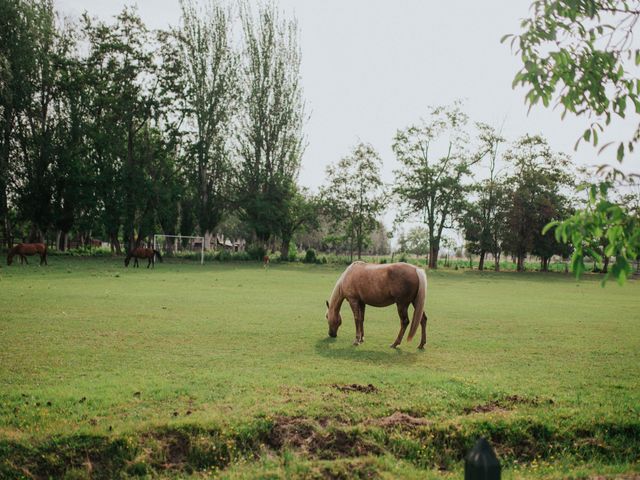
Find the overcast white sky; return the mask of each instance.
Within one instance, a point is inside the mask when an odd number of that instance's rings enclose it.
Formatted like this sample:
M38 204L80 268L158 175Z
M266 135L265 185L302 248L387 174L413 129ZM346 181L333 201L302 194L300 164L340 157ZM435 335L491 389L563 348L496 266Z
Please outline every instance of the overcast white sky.
M277 2L287 14L296 14L299 23L302 54L302 78L310 119L305 129L309 144L302 162L300 184L316 189L323 182L326 166L347 154L358 141L370 142L380 153L384 161L383 177L386 182L392 181L395 164L390 144L396 130L419 120L429 105L447 104L458 98L466 99L466 110L472 121L482 121L499 127L504 123L503 135L510 139L526 133L546 135L553 149L570 153L578 164L605 164L606 157L596 157L594 150L587 146L574 153L573 146L587 124L587 119L560 118L560 112L537 107L528 114L523 101L524 91L511 89L512 79L520 64L507 45L499 44L503 34L519 32L519 20L528 16L530 0L456 0L445 2L413 0L281 0ZM87 10L93 15L107 19L120 11L124 5L136 4L143 19L150 28L161 28L179 23L180 12L178 0L101 0L55 0L56 7L62 13L75 16ZM633 122L614 126L614 138L626 139L634 126ZM632 167L630 158L624 166Z

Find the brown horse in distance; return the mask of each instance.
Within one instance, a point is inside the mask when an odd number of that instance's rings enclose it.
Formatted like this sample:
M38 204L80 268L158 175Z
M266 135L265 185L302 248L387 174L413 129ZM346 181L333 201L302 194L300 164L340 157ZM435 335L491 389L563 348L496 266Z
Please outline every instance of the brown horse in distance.
M401 323L400 330L396 339L390 347L395 348L401 343L406 329L409 324L408 309L409 305L414 304L414 312L407 340L411 341L417 330L419 323L422 329L421 341L418 348L423 349L426 342L426 329L427 317L424 311L426 295L427 280L424 270L405 263L397 263L385 265L367 264L363 262L354 262L343 273L338 280L333 290L330 300L326 302L328 310L326 316L329 326L329 336L336 337L338 329L342 322L340 311L341 304L346 299L351 307L354 317L356 328L356 335L354 346L364 342L364 320L365 306L385 307L395 303L397 308Z
M151 266L155 267L155 258L157 257L160 262L162 262L162 257L159 251L149 248L139 247L134 249L129 252L125 259L125 268L129 265L131 258L134 258L134 267L139 267L138 259L148 259L148 264L147 269Z
M37 254L40 256L40 265L44 264L48 266L47 257L47 246L43 243L20 243L9 249L7 259L7 265L12 265L14 255L19 255L21 264L24 262L28 264L26 256L31 256Z

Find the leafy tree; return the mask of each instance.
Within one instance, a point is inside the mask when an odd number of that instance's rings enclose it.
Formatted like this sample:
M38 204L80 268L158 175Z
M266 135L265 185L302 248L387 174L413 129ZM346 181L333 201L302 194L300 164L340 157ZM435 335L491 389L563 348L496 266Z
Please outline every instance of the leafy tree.
M98 183L104 211L105 226L118 250L117 238L120 225L123 225L123 235L127 251L132 248L142 239L136 236L136 220L141 218L140 214L145 208L145 161L149 157L143 155L140 148L141 132L158 112L159 102L157 97L156 64L152 40L144 24L136 12L126 8L116 17L116 22L111 25L95 21L84 15L84 30L89 40L91 50L87 60L89 80L93 89L92 113L94 120L93 139L100 176Z
M582 185L579 189L587 191L587 199L583 208L562 222L554 221L545 226L545 233L555 226L555 238L565 243L571 242L575 250L572 257L572 269L578 277L585 271L584 257L590 257L600 265L609 265L602 257L615 257L615 261L611 269L606 271L603 283L612 275L621 285L632 272L632 262L638 259L640 252L640 218L636 209L622 202L615 202L610 199L610 194L613 184L610 179L597 185Z
M18 120L31 101L32 83L24 80L31 77L36 65L36 56L37 18L40 13L34 1L0 0L0 72L0 220L2 224L3 241L12 245L12 220L17 212L10 210L12 189L16 179L16 166L13 161L17 153L16 135L19 127Z
M178 89L183 116L189 120L183 128L188 128L187 158L188 176L193 179L197 221L201 235L213 231L221 220L229 199L229 178L231 166L229 156L229 142L239 97L238 78L239 59L233 48L230 13L215 1L207 4L205 9L198 8L193 0L182 0L181 4L182 12L182 23L180 29L174 32L177 42L175 51L166 52L177 55L165 56L165 65L179 72L173 87Z
M429 250L428 230L420 225L409 230L406 237L406 252L421 256L427 254Z
M254 231L257 239L264 243L272 236L280 232L286 219L282 214L295 191L291 186L297 178L302 154L304 141L302 128L305 117L300 80L300 54L297 37L297 25L295 21L281 20L277 8L272 4L261 7L256 18L252 15L248 5L244 4L241 16L244 36L244 51L241 78L243 93L237 138L240 159L238 168L236 189L239 203L245 219Z
M529 87L525 100L532 106L541 101L545 107L554 102L563 109L562 115L570 114L588 117L590 122L580 140L599 145L599 137L615 117L625 118L634 112L640 113L640 81L636 77L636 68L640 63L640 51L633 40L634 29L640 16L640 2L627 0L535 0L532 5L532 17L522 22L523 33L516 35L505 35L503 42L511 36L511 44L516 47L524 66L514 77L514 85ZM577 276L584 270L584 256L598 240L590 235L601 234L603 226L610 226L612 234L607 235L608 251L616 256L615 278L622 282L631 270L629 258L640 249L639 236L627 230L636 224L623 205L617 205L609 200L609 192L619 173L613 169L604 182L596 182L586 187L590 194L586 207L557 226L556 238L574 244L572 262ZM615 151L616 160L622 161L625 155L632 152L640 136L640 124L633 137L619 142ZM608 215L615 210L615 219Z
M58 249L65 250L68 244L70 231L75 226L80 236L90 238L91 232L100 226L95 220L97 216L95 189L95 172L92 165L88 137L89 126L88 91L86 87L86 70L77 48L77 29L68 25L60 34L67 45L65 55L57 55L56 62L58 66L57 90L53 104L56 121L54 135L54 160L52 165L53 181L52 213L53 217L53 225L58 232L56 242Z
M478 270L483 270L486 253L492 253L496 261L495 268L499 271L499 261L501 253L501 234L503 223L504 192L497 168L498 148L504 140L491 126L481 123L477 124L480 135L480 146L475 158L479 161L488 157L488 166L489 176L471 187L471 191L476 197L472 202L468 202L461 220L467 243L467 251L480 256Z
M30 224L29 240L42 240L43 236L50 224L52 183L51 166L53 159L52 142L55 125L52 106L55 88L55 70L53 55L57 45L57 33L52 5L45 3L33 3L31 7L29 27L32 35L33 59L32 67L21 80L25 85L27 97L21 114L17 116L15 138L18 148L15 156L16 162L14 166L16 200L20 216Z
M375 255L387 255L390 251L390 239L391 235L386 229L383 223L378 220L378 224L370 236L370 244L369 253Z
M463 181L471 174L470 167L477 159L469 158L465 150L469 139L464 129L469 118L461 110L458 102L452 106L431 108L428 120L397 132L393 145L393 150L402 167L395 171L395 182L393 191L401 205L400 219L404 219L412 215L420 215L428 230L429 248L429 268L436 269L441 237L445 228L452 228L455 220L463 210L465 197L469 187ZM433 151L443 146L443 154L439 155Z
M528 253L532 253L541 257L542 269L546 270L551 256L562 251L551 235L540 233L546 224L561 217L566 213L568 201L562 192L563 187L572 186L571 179L567 172L568 160L564 155L553 153L543 137L526 135L521 138L505 153L504 158L513 165L514 172L507 180L510 189L508 196L507 224L509 228L505 231L504 248L516 257L518 271L524 271L524 261Z
M328 167L326 184L321 188L321 196L325 205L325 212L333 221L334 225L344 233L343 238L348 242L351 261L355 250L359 260L370 234L375 230L378 224L377 220L385 208L386 198L382 182L380 176L381 158L371 145L360 143L354 149L350 155L344 157L335 164Z
M408 240L404 230L400 230L400 232L398 238L398 251L404 253L408 251Z
M306 229L318 228L318 211L319 207L317 199L311 197L307 191L298 189L293 183L291 186L295 191L286 196L282 218L280 234L282 239L281 254L281 258L286 259L288 255L292 238L297 233Z

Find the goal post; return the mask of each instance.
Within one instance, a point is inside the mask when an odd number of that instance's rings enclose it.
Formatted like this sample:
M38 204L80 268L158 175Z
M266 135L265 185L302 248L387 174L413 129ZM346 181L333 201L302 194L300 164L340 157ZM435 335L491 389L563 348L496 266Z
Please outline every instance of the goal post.
M200 263L204 265L204 252L205 238L201 236L165 235L166 234L154 234L153 240L154 248L164 254L171 256L179 256L182 254L190 252L194 253L200 251Z

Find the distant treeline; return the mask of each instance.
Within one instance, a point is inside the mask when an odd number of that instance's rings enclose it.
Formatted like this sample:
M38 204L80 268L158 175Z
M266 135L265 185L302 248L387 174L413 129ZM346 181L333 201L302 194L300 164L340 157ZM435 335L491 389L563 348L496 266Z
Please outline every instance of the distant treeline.
M191 0L184 1L178 27L150 32L134 9L126 8L109 23L84 15L76 21L62 21L49 0L0 0L0 212L3 244L44 239L65 251L72 238L88 245L93 237L107 241L116 253L147 241L154 233L200 235L217 232L281 252L280 258L288 258L294 240L302 247L354 256L389 253L389 237L379 218L392 205L399 221L414 220L424 225L400 235L400 250L427 256L429 266L435 269L442 249L478 255L481 270L488 254L498 269L503 255L513 256L519 271L529 255L540 258L540 268L546 271L552 256L568 257L572 245L558 242L552 232L542 234L545 224L571 216L579 202L573 197L580 174L565 154L553 152L543 137L531 134L510 142L489 125L471 122L459 103L429 108L424 119L397 132L391 142L399 166L390 185L380 177L381 158L371 145L362 143L327 169L327 179L316 196L298 186L297 178L306 143L303 127L307 118L301 83L297 24L270 3L253 12L248 3L231 4L212 2L200 5ZM463 232L464 246L446 236L453 229ZM638 195L626 196L625 203L638 210ZM603 232L600 251L605 254L608 238Z
M70 236L107 239L115 250L129 249L155 232L191 234L213 232L230 212L235 212L254 241L264 242L276 236L287 244L298 227L294 209L300 196L296 182L304 143L302 128L305 117L299 74L300 60L295 21L285 19L272 4L252 13L247 3L234 7L214 3L203 7L189 1L182 2L180 26L164 31L149 31L134 9L126 8L108 24L85 14L77 21L62 21L49 0L0 0L0 209L3 243L55 237L58 248L64 249Z

